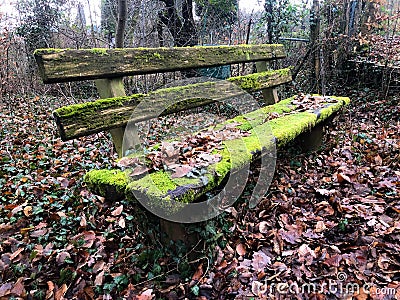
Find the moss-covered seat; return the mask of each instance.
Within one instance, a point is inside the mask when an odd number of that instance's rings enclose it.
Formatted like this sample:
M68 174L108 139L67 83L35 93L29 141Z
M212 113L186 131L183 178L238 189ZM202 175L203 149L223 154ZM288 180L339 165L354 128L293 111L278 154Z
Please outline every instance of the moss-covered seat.
M58 108L54 113L62 140L67 140L103 131L110 131L117 151L120 157L120 168L103 170L92 170L86 174L85 181L93 192L111 199L126 197L133 200L144 197L150 201L150 205L171 214L176 214L185 203L193 203L203 195L219 186L230 174L237 173L258 158L274 154L270 149L283 146L301 134L320 124L332 116L351 100L343 97L297 96L278 102L276 91L277 86L291 81L290 69L268 70L266 62L286 57L283 45L238 45L238 46L131 49L90 49L82 50L60 49L41 49L34 52L44 83L50 83L83 80L95 80L101 99L95 101ZM242 96L243 90L250 92L261 91L268 106L257 108L211 128L205 128L186 140L169 141L155 145L144 151L135 151L126 156L126 127L141 121L220 101L225 103ZM126 76L201 68L244 63L255 63L259 73L233 77L225 81L203 81L187 85L162 89L146 94L125 95L122 77ZM170 150L178 157L187 159L186 146L193 139L198 142L212 140L213 147L193 154L192 160L168 162L165 167L148 165L154 157L162 158ZM200 167L190 162L200 158ZM141 107L140 113L131 114ZM172 150L165 149L172 146Z
M300 135L309 131L318 124L321 124L350 102L348 97L323 97L315 96L310 98L317 102L317 106L313 105L309 109L299 108L296 96L285 100L273 105L267 106L249 113L229 120L212 129L215 132L229 124L234 124L228 127L241 133L236 139L222 141L223 146L211 152L221 158L217 161L207 166L206 171L202 175L195 178L186 176L174 178L174 172L162 170L147 173L141 177L131 176L132 168L122 168L102 170L92 170L86 174L85 181L93 191L109 199L115 199L125 197L133 199L136 192L142 194L152 200L152 204L170 211L172 215L177 206L171 205L171 200L187 203L195 201L202 195L212 190L219 185L226 177L230 173L237 171L245 165L259 158L263 148L269 148L271 141L270 136L263 137L263 133L272 131L273 137L278 147L282 147ZM160 151L157 145L153 151ZM251 125L248 120L252 120ZM138 157L137 152L134 157Z

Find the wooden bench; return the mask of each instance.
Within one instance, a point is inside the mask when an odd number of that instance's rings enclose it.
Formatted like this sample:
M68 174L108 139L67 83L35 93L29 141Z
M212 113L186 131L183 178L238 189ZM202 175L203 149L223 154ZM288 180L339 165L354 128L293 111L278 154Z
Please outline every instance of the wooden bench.
M274 146L282 147L301 134L324 122L350 102L349 98L343 97L297 96L278 102L276 87L291 81L290 69L268 70L268 62L282 58L286 55L282 45L239 45L235 46L168 48L94 49L71 50L67 49L39 49L34 52L44 83L52 83L87 80L95 80L101 100L62 107L53 112L62 140L68 140L104 131L109 131L121 160L119 169L93 170L86 174L85 181L92 191L109 199L118 199L125 197L133 200L143 196L150 201L143 206L151 209L157 206L158 211L166 211L165 219L176 220L167 216L183 213L182 224L200 220L185 217L191 208L185 210L186 203L194 203L203 195L221 185L230 175L243 169L254 160L267 156L274 159L273 150ZM172 166L153 168L144 164L143 158L149 162L149 154L162 160L169 159L168 147L176 147L172 156L185 157L184 145L190 145L190 138L179 142L170 141L153 146L145 151L133 151L127 159L123 152L132 148L130 135L135 135L136 122L174 113L191 108L207 105L216 101L231 101L242 96L245 92L262 91L267 106L253 108L253 110L198 133L196 142L212 138L215 149L207 149L201 174L187 176L193 166L178 161ZM224 81L207 81L181 86L160 89L146 94L125 95L123 77L128 76L203 68L244 63L255 63L259 72L230 78ZM190 154L199 157L201 152ZM152 169L147 172L141 172L145 168ZM231 137L220 138L225 134Z

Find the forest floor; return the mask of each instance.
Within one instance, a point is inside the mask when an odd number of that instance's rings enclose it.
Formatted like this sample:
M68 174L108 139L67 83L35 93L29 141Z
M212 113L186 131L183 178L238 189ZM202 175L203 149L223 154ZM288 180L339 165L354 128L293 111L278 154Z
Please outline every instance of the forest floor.
M329 126L320 150L309 153L300 152L295 144L285 149L280 149L274 179L267 194L255 209L249 209L247 202L251 194L252 178L239 201L223 215L194 228L203 240L197 248L189 249L182 244L162 245L159 230L152 217L125 200L110 203L88 191L82 182L83 175L90 169L112 166L115 157L111 151L111 142L105 133L64 143L58 138L51 111L60 101L53 97L35 97L15 99L12 103L0 105L0 299L199 299L400 299L400 114L399 95L383 100L376 91L365 89L357 91L350 90L340 93L351 97L352 103Z

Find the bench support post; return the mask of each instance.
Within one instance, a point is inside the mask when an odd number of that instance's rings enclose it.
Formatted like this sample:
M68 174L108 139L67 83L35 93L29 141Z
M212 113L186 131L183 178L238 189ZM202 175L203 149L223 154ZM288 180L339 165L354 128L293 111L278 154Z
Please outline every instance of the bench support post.
M322 146L323 140L323 135L325 122L318 124L312 128L307 132L303 133L300 137L300 146L302 150L306 152L311 151L316 151Z
M117 97L126 96L125 92L122 78L115 78L113 79L99 79L95 81L98 92L99 92L100 98L104 99L105 98L110 98ZM123 147L123 143L125 128L121 127L122 128L111 129L110 131L116 151L120 159L123 155L122 151ZM136 127L131 126L130 129L131 131L132 129L136 132Z
M264 100L264 103L267 105L272 105L278 102L279 102L279 100L276 88L266 88L268 89L263 89L262 92ZM256 66L257 72L263 72L268 70L268 62L266 61L258 61L260 62L256 62Z

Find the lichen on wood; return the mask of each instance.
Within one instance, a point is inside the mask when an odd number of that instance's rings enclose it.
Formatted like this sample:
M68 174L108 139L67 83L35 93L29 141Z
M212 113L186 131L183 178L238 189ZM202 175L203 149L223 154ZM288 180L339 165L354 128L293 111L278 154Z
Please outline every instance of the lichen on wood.
M55 110L54 115L62 139L67 140L111 129L125 126L129 122L137 122L147 120L158 116L160 111L165 115L209 104L215 101L227 101L245 93L241 90L253 91L267 87L276 86L288 82L291 78L289 69L282 70L268 71L260 73L241 76L231 78L226 81L212 81L162 89L146 94L136 94L129 96L111 98L67 106ZM141 101L146 101L146 109L141 109L140 114L132 115L135 109ZM180 98L180 102L175 101ZM237 86L241 88L232 88Z
M34 53L44 83L52 83L85 80L90 79L111 78L135 75L175 71L186 69L200 68L255 61L278 59L287 56L282 44L266 44L264 45L206 46L166 48L162 47L158 48L139 48L105 49L98 48L92 49L38 49Z

